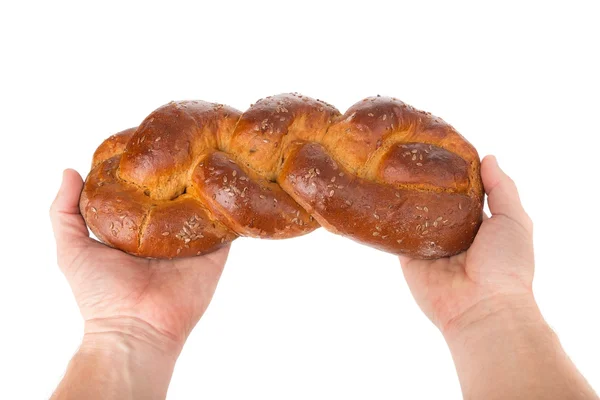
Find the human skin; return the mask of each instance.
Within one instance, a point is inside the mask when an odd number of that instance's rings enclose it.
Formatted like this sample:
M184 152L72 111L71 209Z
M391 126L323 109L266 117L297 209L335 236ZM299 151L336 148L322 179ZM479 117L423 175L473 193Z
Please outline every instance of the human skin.
M564 352L556 336L544 321L532 294L534 263L531 221L522 207L515 184L498 166L494 157L486 157L482 163L482 176L492 217L485 219L469 251L450 258L424 261L400 257L404 275L419 306L441 331L451 350L465 399L599 399ZM226 260L228 248L200 257L171 260L149 260L131 256L91 239L77 205L83 182L74 170L65 170L63 183L50 212L57 245L58 262L72 289L84 319L84 337L52 399L164 399L175 363L187 337L209 304Z
M451 351L465 399L598 399L595 393L564 352L557 337L544 320L535 301L532 290L534 272L533 223L522 206L515 183L500 168L495 157L489 156L482 161L481 172L491 217L484 216L484 220L471 247L465 252L453 257L434 260L418 260L400 256L400 260L407 283L419 307L441 331Z
M160 260L135 257L104 245L90 238L78 206L79 197L83 183L79 173L67 169L63 175L63 182L50 211L57 247L58 263L69 283L84 320L84 336L81 346L71 361L64 378L51 399L164 399L176 360L189 334L209 305L225 263L229 248L227 247L201 257Z

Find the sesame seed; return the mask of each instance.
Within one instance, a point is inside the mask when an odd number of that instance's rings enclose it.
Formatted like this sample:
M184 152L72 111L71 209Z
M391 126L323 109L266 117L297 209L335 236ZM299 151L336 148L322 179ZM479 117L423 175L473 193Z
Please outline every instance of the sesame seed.
M235 177L237 175L237 171L234 170L232 173L232 176Z
M396 192L395 195L397 198L400 198L400 193L398 192Z
M372 117L375 115L372 113L368 113L368 116Z
M438 226L438 222L436 221L434 221L433 224L434 227L437 227Z
M351 204L352 206L352 202L348 200L345 200L345 203L350 206Z
M459 203L458 207L461 211L462 209L462 203Z
M421 225L417 225L416 230L417 232L421 230L423 227Z
M372 236L378 236L381 234L379 232L375 231L376 232L372 232Z
M335 176L331 178L331 182L335 182L336 177Z
M375 219L379 219L380 218L378 214L377 213L373 213L373 217L374 215Z
M425 235L429 233L429 232L430 231L426 230L422 232L421 235Z
M382 117L382 120L386 120L387 115L385 113Z
M445 220L444 219L443 224L446 224L448 221L449 220Z
M419 162L415 164L418 166L423 166L423 164Z
M167 231L166 231L162 233L162 236L167 236L171 233Z
M259 198L264 199L267 197L261 194L260 196L259 194Z
M155 142L157 142L161 140L161 137L157 137L155 140Z
M423 160L423 157L421 153L419 156L420 161L421 160Z
M91 211L94 213L97 213L97 209L95 207L91 207Z
M320 170L317 168L316 167L315 171L318 176L320 174Z
M329 193L329 197L332 197L334 194L334 190L331 190Z
M223 182L226 183L227 183L227 176L223 176Z
M398 239L397 242L398 244L402 243L404 239Z
M416 206L416 209L419 210L423 210L423 208L419 206Z
M428 207L424 206L426 207L423 207L423 209L426 213L427 212L429 211Z
M417 154L418 150L414 149L410 151L412 152L411 153L415 154L416 152Z
M201 251L198 251L196 254L199 256L200 254L201 256Z
M416 155L413 154L412 159L413 161L416 160L417 156L416 158Z
M181 248L178 248L176 253L179 254L180 254L181 250Z
M344 176L344 174L345 173L341 172L339 174L340 177Z
M381 227L377 225L375 226L377 227L375 227L377 231L381 231Z

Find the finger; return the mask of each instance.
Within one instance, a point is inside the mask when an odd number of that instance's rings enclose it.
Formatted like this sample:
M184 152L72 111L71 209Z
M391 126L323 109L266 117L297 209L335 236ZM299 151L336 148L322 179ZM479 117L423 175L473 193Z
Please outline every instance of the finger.
M486 156L483 160L481 166L481 173L484 186L488 199L489 208L492 215L503 215L525 226L529 225L528 217L522 205L515 183L499 166L494 156Z
M79 199L83 186L83 182L81 176L75 171L71 169L67 169L63 173L62 183L57 195L50 209L50 216L55 237L59 249L76 240L90 237L87 228L79 210Z

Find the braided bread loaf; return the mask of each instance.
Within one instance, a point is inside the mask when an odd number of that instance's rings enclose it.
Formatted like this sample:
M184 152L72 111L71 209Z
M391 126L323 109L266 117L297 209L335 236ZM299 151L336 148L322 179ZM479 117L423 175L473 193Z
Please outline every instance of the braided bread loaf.
M443 120L413 108L394 98L374 96L355 104L343 115L327 103L297 94L283 94L259 100L244 113L227 106L199 101L172 102L155 110L140 125L112 136L103 142L94 154L92 168L81 195L80 208L88 226L97 237L107 244L135 255L160 258L191 256L210 252L240 236L277 239L302 235L320 227L384 251L420 258L445 257L464 251L472 242L481 222L483 195L478 154L472 145Z

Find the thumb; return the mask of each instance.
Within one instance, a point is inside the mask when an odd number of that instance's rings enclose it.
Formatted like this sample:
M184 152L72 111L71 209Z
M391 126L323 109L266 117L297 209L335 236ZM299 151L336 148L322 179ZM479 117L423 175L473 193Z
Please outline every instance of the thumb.
M79 199L83 186L83 181L81 177L75 170L68 169L63 172L62 183L57 195L50 209L50 217L59 253L61 253L69 247L74 242L83 238L88 238L89 234L87 228L79 210Z
M518 223L530 231L531 227L531 221L524 209L521 202L515 182L499 167L497 160L495 156L486 156L483 160L481 166L481 173L485 191L488 197L488 203L492 216L497 215L502 215Z

